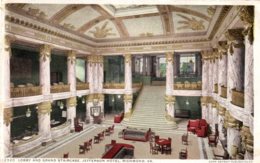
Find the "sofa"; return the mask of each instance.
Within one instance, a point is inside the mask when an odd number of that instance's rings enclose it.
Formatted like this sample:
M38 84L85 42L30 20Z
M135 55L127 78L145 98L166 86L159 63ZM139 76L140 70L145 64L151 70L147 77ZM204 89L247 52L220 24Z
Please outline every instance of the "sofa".
M116 114L114 117L114 123L119 123L123 120L124 116L124 112L119 113L121 114Z
M125 128L122 132L122 135L123 139L128 140L140 141L144 141L145 142L149 140L149 137L151 133L151 129L146 130L142 129L130 128L126 129Z
M188 123L187 127L187 131L189 131L193 133L195 133L197 128L199 127L199 120L197 119L195 120L189 120Z

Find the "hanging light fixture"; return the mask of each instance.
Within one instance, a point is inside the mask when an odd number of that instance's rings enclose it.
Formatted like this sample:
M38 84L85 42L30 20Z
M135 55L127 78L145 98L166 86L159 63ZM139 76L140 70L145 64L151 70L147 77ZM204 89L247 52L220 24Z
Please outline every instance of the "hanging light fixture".
M28 106L26 113L26 117L30 117L31 116L31 112L29 107Z
M64 107L64 106L63 102L60 102L60 109L63 109Z
M85 104L85 99L86 98L82 97L82 104Z
M187 98L185 104L188 105L189 105L189 102Z
M115 101L114 96L113 96L111 101L114 102Z
M121 97L121 95L118 95L118 99L122 98Z

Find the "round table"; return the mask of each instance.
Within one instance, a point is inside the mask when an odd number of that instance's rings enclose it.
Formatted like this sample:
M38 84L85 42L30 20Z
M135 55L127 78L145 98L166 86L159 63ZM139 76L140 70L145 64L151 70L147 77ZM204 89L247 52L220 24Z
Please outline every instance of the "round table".
M163 146L166 146L170 144L171 142L167 139L161 138L155 141L155 143L159 145L161 149L161 153L163 153Z

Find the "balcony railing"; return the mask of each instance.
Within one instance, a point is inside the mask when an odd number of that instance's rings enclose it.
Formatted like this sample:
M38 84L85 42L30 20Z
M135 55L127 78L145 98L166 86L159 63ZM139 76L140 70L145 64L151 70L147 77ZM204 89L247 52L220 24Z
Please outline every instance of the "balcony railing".
M57 84L51 86L51 93L55 93L68 92L70 91L70 85L69 84L65 85L67 84L58 84L56 85Z
M104 83L103 88L106 89L124 89L125 88L125 84L123 83Z
M218 94L218 84L216 84L218 83L214 84L214 93Z
M185 81L184 83L180 82L178 82L174 83L174 89L177 90L200 90L202 89L202 85L201 81L195 82L191 82Z
M83 83L77 83L76 88L76 90L85 90L89 89L89 83L85 83L81 82Z
M232 99L231 103L235 105L243 108L244 106L244 92L235 90L233 88L232 93Z
M12 98L21 97L33 96L40 95L42 94L42 90L41 86L30 86L20 85L17 87L11 87L11 96Z
M221 92L220 96L224 98L227 98L227 87L223 86L221 86Z

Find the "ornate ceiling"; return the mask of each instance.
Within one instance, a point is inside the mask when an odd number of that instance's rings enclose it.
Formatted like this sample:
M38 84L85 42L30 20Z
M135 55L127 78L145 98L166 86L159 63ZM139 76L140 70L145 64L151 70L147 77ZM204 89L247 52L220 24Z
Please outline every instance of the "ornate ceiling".
M18 14L41 21L53 26L58 27L63 30L79 35L95 42L100 42L121 41L137 39L169 38L173 38L177 40L183 40L198 39L210 40L210 37L214 31L214 27L218 24L218 20L223 6L195 6L157 5L109 5L65 4L7 4L7 9Z

